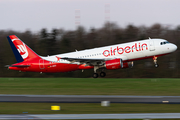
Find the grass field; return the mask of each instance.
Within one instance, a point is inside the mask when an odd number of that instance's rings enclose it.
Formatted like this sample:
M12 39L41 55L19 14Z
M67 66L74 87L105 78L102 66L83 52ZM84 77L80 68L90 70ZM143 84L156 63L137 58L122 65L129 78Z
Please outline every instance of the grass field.
M0 94L26 94L47 95L150 95L171 96L180 96L180 79L166 78L167 79L159 78L155 78L143 79L145 78L137 79L110 79L112 78L106 79L100 78L96 79L90 78L0 78Z
M104 79L100 78L96 79L90 78L0 78L0 94L19 94L54 95L147 95L174 96L180 96L180 79L173 79L169 78L165 79L154 78L150 79ZM157 113L164 113L173 112L180 113L180 104L117 104L113 103L108 107L101 107L100 103L40 103L8 103L2 102L0 105L0 114L21 114L24 112L28 112L28 114L75 114L82 113L80 114L87 113ZM57 105L61 106L61 111L51 111L50 109L51 105Z

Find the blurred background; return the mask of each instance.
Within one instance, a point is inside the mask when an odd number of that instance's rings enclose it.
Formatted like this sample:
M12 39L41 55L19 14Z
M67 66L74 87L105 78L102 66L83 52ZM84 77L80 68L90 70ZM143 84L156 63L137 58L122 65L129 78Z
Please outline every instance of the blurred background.
M19 0L1 0L0 3L0 71L0 77L91 77L93 73L93 70L86 70L82 73L81 71L77 71L65 73L42 73L44 74L13 71L7 69L3 66L16 63L16 60L6 37L6 36L14 34L18 36L22 40L39 55L44 56L58 54L75 51L76 50L81 50L128 42L145 39L154 38L160 38L165 39L172 43L176 44L180 49L180 17L178 14L180 2L179 0L115 0L64 0L25 0L27 1ZM151 78L149 77L164 78L171 77L176 78L180 77L179 70L180 66L178 61L180 61L179 50L178 48L174 53L164 56L158 58L159 67L154 69L154 64L152 59L150 59L135 61L133 68L114 70L107 70L107 77L120 78Z

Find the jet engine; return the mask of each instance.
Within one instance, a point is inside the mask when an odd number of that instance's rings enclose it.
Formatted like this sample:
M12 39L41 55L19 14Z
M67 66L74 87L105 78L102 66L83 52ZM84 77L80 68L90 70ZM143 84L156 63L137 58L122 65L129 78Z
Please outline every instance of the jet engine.
M109 60L105 62L105 65L106 69L113 70L114 69L127 68L132 68L133 66L133 62L123 62L122 59L118 58L118 59Z
M109 60L105 62L105 65L106 69L112 70L115 69L123 68L123 64L122 59L118 58L118 59Z

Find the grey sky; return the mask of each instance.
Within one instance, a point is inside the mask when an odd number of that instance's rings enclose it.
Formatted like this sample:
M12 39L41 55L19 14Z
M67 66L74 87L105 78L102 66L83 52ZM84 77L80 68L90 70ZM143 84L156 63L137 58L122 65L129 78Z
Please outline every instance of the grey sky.
M49 31L53 28L63 28L67 30L75 29L75 10L80 10L80 21L81 25L88 29L92 27L98 28L103 26L105 20L105 16L109 16L105 12L105 5L108 4L110 5L110 22L116 22L119 26L123 27L129 24L140 25L144 25L149 26L155 23L160 23L166 25L170 25L175 26L180 25L180 17L179 13L180 9L180 0L0 0L0 30L8 30L10 29L20 31L30 30L33 31L38 31L46 27Z

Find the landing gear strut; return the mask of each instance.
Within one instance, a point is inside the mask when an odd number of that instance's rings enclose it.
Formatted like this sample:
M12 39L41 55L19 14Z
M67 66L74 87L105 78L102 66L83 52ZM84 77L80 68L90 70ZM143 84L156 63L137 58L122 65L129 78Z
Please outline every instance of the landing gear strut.
M157 57L155 55L153 58L155 68L158 68L159 66L157 63Z
M98 78L99 74L98 76L97 69L99 69L99 67L98 66L94 66L94 71L93 78Z

